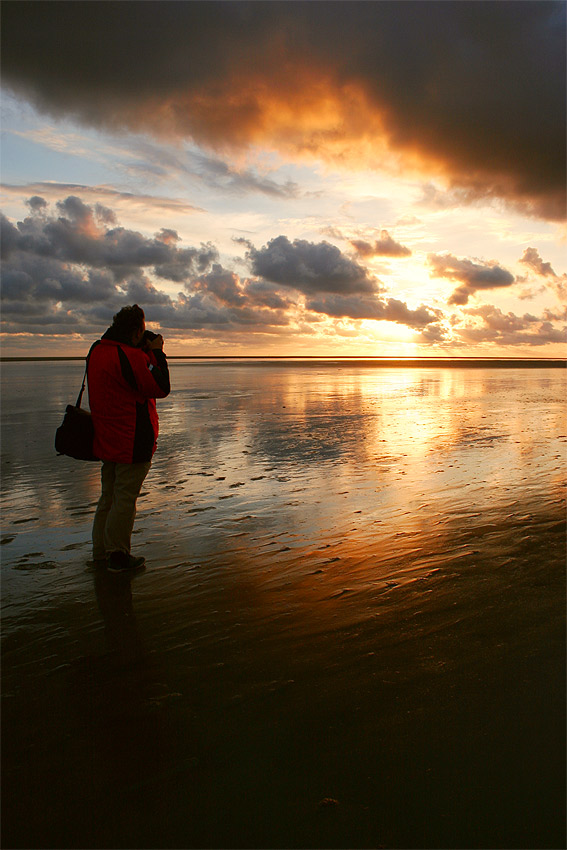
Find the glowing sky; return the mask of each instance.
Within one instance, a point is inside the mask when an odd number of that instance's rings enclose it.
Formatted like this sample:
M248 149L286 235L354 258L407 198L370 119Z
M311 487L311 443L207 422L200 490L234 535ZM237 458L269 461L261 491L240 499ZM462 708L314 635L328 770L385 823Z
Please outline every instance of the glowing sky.
M162 331L170 354L566 356L567 288L565 241L565 8L564 2L402 2L55 2L4 0L2 19L2 354L84 354L87 342L104 331L121 305L136 302L145 308L148 326Z

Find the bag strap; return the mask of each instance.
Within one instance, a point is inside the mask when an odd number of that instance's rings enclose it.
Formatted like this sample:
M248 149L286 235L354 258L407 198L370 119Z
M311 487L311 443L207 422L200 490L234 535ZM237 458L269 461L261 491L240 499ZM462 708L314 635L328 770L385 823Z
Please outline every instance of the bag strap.
M84 393L86 380L87 376L87 371L90 357L93 350L100 342L100 340L98 340L93 343L87 355L86 360L85 370L82 383L81 389L78 396L75 407L80 409L82 398Z

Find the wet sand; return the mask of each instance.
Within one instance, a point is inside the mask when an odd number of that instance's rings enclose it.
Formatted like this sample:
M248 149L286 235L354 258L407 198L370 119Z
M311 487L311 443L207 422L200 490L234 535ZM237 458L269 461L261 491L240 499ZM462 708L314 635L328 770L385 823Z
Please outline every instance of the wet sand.
M3 607L2 724L3 847L119 848L248 847L565 847L565 374L558 369L380 369L334 366L172 364L173 393L159 405L163 435L139 505L134 549L147 557L147 570L132 580L98 571L88 562L90 526L98 494L98 466L54 457L52 435L81 378L81 363L8 363L2 367L3 518L1 542Z

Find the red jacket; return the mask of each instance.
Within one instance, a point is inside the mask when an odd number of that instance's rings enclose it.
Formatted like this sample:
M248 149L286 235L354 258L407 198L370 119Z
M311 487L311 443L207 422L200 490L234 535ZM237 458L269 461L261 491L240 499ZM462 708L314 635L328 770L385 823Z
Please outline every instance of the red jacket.
M88 364L88 380L89 402L94 428L94 454L102 460L123 463L133 463L150 461L155 451L159 427L155 399L167 397L170 390L169 374L166 357L161 350L153 350L148 354L141 350L112 339L108 330L100 341L91 351Z

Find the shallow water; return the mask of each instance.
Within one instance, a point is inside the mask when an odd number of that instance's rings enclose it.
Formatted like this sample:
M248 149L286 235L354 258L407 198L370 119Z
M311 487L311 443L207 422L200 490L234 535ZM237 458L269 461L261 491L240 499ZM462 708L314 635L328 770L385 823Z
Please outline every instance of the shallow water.
M131 582L89 567L90 529L98 495L99 466L55 456L53 434L80 385L83 366L73 362L5 363L2 369L2 518L4 846L103 847L440 847L560 847L564 841L564 616L566 420L563 369L375 368L173 361L171 396L158 403L162 429L154 462L140 498L133 545L147 557L147 570Z

